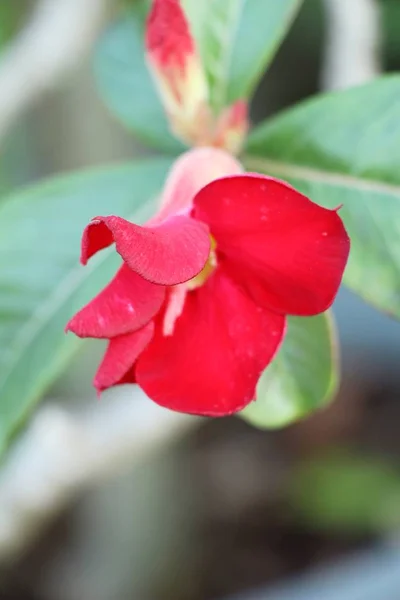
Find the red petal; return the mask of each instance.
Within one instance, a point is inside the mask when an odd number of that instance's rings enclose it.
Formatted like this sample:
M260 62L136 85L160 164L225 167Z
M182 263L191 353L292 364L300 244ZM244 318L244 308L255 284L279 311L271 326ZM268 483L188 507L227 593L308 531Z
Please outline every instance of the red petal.
M338 290L349 253L350 242L342 222L336 211L323 208L313 202L282 181L259 175L238 175L212 182L198 193L195 199L194 216L208 224L217 244L217 248L230 262L237 276L241 277L257 303L284 314L311 315L325 311L332 303Z
M167 179L162 196L160 209L157 215L148 222L146 226L154 226L179 213L187 214L191 211L194 197L200 189L215 179L224 176L243 172L241 164L229 154L220 149L204 147L190 150L181 155L173 164ZM111 245L115 240L112 232L104 221L94 220L84 229L81 245L81 261L84 266L92 256L99 251Z
M156 403L176 411L213 416L224 416L238 411L254 399L256 384L261 373L272 359L284 335L285 317L258 307L231 279L218 269L204 286L193 292L188 293L182 315L176 320L173 336L163 336L161 326L157 327L154 339L138 360L136 368L136 378L138 383Z
M93 300L78 312L69 322L66 329L71 331L80 337L109 338L137 330L147 323L160 309L164 300L166 291L165 287L150 283L135 273L124 264L114 278Z
M176 66L183 70L185 65L185 61L188 54L193 54L195 51L194 41L191 35L188 22L180 4L179 0L154 0L152 8L149 14L146 26L146 37L145 41L147 50L153 60L165 69L171 66Z
M92 230L94 238L94 243L98 244L98 227L107 227L113 237L117 250L127 265L134 271L145 279L154 283L162 285L173 285L182 283L195 277L203 268L208 258L210 250L210 239L207 226L186 216L175 216L157 225L141 227L117 216L98 216L92 222L92 228L87 228L87 239L88 255L92 255Z
M98 222L92 221L85 228L82 236L81 245L81 256L80 258L81 264L86 265L90 258L99 251L108 247L114 242L113 234L103 222L99 221Z
M131 372L133 366L137 358L142 352L152 339L154 331L154 323L151 321L141 329L132 333L115 337L110 341L103 359L94 378L94 386L100 392L114 385L124 383L130 382L130 378L126 375Z

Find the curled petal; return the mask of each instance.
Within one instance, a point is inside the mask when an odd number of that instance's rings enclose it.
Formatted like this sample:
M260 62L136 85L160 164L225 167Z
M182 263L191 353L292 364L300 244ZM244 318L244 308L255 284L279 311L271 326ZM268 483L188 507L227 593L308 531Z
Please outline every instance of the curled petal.
M191 279L197 275L203 268L208 258L210 250L210 239L207 226L186 216L175 216L153 226L139 226L117 216L99 216L94 219L87 229L87 241L88 255L92 255L92 238L94 244L98 245L99 227L102 232L107 227L116 245L116 249L128 266L143 278L151 282L162 285L175 285Z
M211 233L215 238L220 252L257 302L279 313L308 316L325 311L332 303L338 290L349 254L350 242L337 210L328 210L316 204L284 182L266 176L246 174L229 177L212 182L198 193L195 199L194 216L209 225Z
M260 374L273 358L282 340L285 329L285 318L268 310L259 308L241 288L237 285L218 268L204 286L187 294L183 312L175 323L173 336L164 336L161 326L157 327L152 342L138 359L135 372L137 382L154 401L163 406L181 412L214 416L228 415L241 409L255 398L255 388Z
M140 330L113 338L110 341L103 359L94 378L94 387L100 392L114 385L131 382L133 378L132 368L137 358L151 341L154 331L154 323L151 321Z
M86 265L90 258L99 251L109 247L114 241L113 234L103 222L99 221L91 221L85 228L82 236L81 245L81 252L80 261L82 265Z
M134 331L146 325L160 309L164 301L166 291L165 287L151 283L135 273L124 264L114 278L96 297L77 313L68 323L66 330L74 332L78 337L110 338Z

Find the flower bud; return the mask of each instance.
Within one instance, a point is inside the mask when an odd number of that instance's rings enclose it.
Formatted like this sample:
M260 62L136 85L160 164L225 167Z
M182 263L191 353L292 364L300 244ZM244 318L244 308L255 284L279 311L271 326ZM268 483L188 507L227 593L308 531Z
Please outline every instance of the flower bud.
M171 128L178 137L191 144L200 145L207 140L211 126L211 113L208 107L208 86L200 57L186 17L180 4L179 0L154 0L147 22L146 33L146 46L148 63L170 120Z

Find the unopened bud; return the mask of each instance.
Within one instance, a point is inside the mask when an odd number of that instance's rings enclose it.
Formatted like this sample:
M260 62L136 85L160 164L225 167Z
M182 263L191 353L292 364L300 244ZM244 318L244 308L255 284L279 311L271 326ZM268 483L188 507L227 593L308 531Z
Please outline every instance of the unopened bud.
M208 87L202 64L188 21L178 0L154 0L147 22L146 33L146 39L147 59L166 110L174 133L186 141L193 144L202 144L202 136L207 137L211 121L211 117L208 105Z

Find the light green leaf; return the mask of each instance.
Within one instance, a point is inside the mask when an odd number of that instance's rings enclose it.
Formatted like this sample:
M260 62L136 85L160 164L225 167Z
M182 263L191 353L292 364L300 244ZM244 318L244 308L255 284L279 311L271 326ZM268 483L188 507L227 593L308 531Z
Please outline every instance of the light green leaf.
M200 49L210 85L212 104L217 111L237 99L249 98L262 75L272 60L283 38L301 5L302 0L210 0L203 2L196 0L181 0L191 23L193 32Z
M287 334L277 356L263 373L258 384L256 400L238 415L259 428L276 428L288 425L327 405L331 399L336 389L338 378L337 348L331 318L327 313L313 317L289 317Z
M218 110L237 99L249 97L266 67L271 61L303 0L210 0L206 2L195 0L182 0L203 58L211 89L211 96L214 107ZM144 23L149 0L137 0L127 15L107 30L100 41L96 54L94 66L98 88L105 103L118 118L141 139L150 145L171 153L177 153L185 147L172 136L160 101L145 61L144 44Z
M108 108L120 119L125 126L135 132L138 138L151 146L158 148L172 154L177 154L186 148L181 142L174 138L170 131L165 113L149 71L145 62L144 45L144 19L142 2L134 5L129 15L112 25L105 33L100 41L95 55L94 70L99 91Z
M17 427L21 424L46 389L62 371L81 343L74 335L64 335L64 328L71 315L89 300L111 277L119 263L116 253L103 252L92 260L90 267L79 266L80 239L83 228L94 215L115 213L141 222L148 217L154 207L153 201L161 188L169 162L156 160L88 172L54 179L15 194L0 205L0 366L0 449L4 446Z
M257 128L248 141L246 165L249 169L280 177L290 182L318 203L333 208L343 204L340 214L344 221L352 242L350 257L343 281L359 295L382 310L400 318L400 75L382 77L367 85L349 90L320 96L293 109L286 111Z

